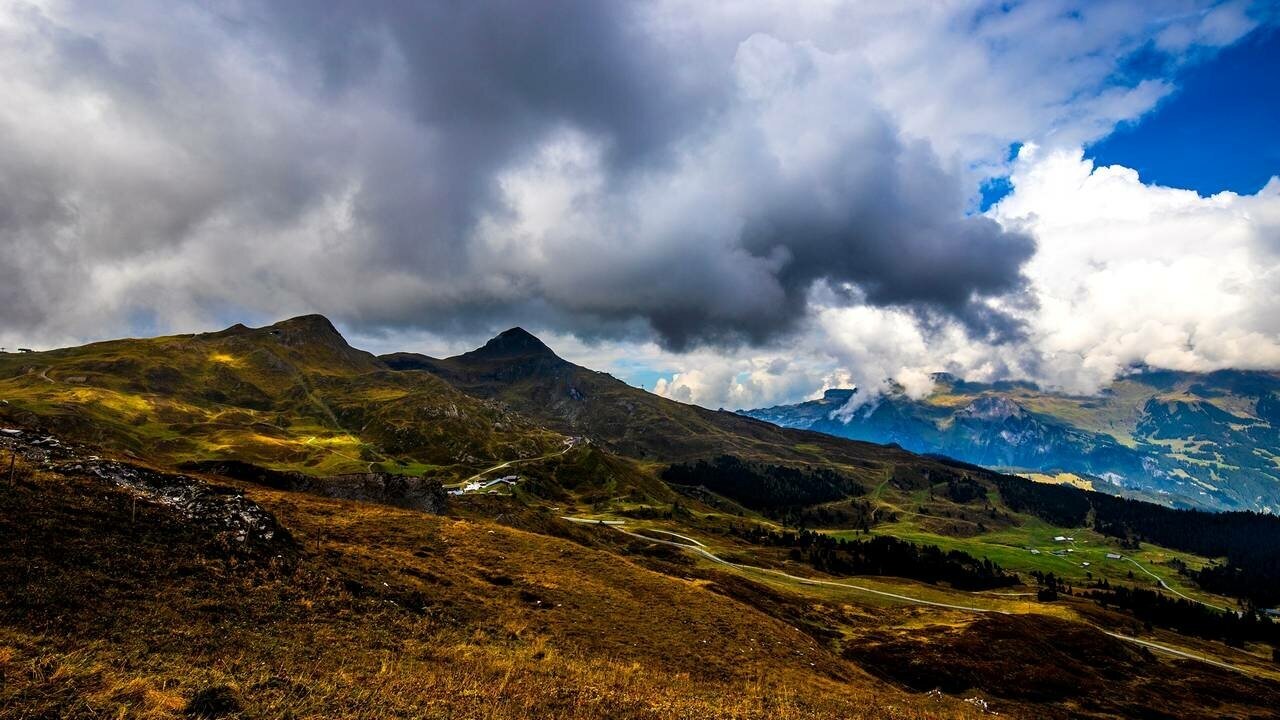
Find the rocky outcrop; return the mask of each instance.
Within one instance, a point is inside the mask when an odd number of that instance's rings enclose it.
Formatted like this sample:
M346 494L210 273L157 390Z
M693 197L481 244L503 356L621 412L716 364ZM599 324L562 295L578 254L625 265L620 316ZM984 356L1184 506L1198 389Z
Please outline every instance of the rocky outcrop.
M396 475L378 472L373 473L351 474L317 478L312 481L313 490L331 497L367 501L418 510L434 514L444 513L447 496L439 479Z
M291 535L270 512L246 497L237 489L211 484L189 476L161 472L121 462L91 458L86 458L65 463L57 468L61 473L96 477L120 487L142 501L163 507L183 522L209 532L216 541L236 555L276 558L291 555L296 547Z
M180 467L184 470L221 476L283 490L302 492L328 497L378 503L436 514L444 513L448 496L438 479L396 475L378 472L324 476L312 476L297 472L273 470L237 460L187 462Z

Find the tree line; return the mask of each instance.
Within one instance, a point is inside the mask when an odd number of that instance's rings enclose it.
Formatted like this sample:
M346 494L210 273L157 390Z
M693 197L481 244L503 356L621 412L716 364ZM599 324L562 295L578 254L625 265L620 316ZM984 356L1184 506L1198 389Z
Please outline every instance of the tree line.
M671 484L704 488L735 501L748 508L770 514L778 515L801 508L864 494L865 490L857 481L827 467L795 467L749 461L730 455L721 455L709 461L673 464L663 471L661 479Z
M1226 557L1226 564L1209 566L1199 571L1188 570L1186 574L1207 591L1247 599L1259 606L1270 607L1280 603L1280 517L1245 511L1219 513L1188 509L1174 509L1146 502L1063 486L1043 484L1012 476L998 476L995 482L1005 503L1012 510L1033 514L1055 525L1070 527L1092 526L1097 532L1120 539L1131 546L1139 542L1146 542L1211 558Z
M1261 641L1280 647L1280 624L1276 624L1250 604L1240 611L1219 611L1196 602L1163 594L1155 590L1137 587L1113 586L1107 579L1103 578L1091 582L1079 591L1078 596L1092 600L1103 606L1126 611L1148 627L1157 626L1173 629L1183 634L1224 641L1237 646L1247 641ZM1059 594L1076 595L1076 591L1063 579L1050 572L1033 571L1031 575L1040 587L1036 597L1042 601L1056 600Z
M834 575L874 575L903 577L931 583L945 582L955 588L967 590L982 590L1017 585L1020 581L1016 574L1007 572L989 559L979 559L958 550L946 551L934 545L921 545L889 536L878 536L862 540L849 540L807 530L793 531L775 531L758 526L734 526L730 530L735 535L755 545L789 548L789 559L807 564L820 571Z

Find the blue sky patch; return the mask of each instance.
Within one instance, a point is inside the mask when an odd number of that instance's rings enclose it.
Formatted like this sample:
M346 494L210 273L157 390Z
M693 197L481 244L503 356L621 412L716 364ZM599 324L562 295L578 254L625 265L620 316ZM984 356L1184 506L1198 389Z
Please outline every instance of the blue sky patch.
M1119 165L1135 169L1145 183L1195 190L1206 196L1228 189L1245 195L1257 192L1274 175L1280 174L1280 31L1273 26L1260 29L1206 61L1183 68L1174 79L1179 89L1168 99L1137 122L1121 128L1086 150L1098 166ZM1148 71L1160 63L1152 52L1138 52L1127 66L1137 73Z

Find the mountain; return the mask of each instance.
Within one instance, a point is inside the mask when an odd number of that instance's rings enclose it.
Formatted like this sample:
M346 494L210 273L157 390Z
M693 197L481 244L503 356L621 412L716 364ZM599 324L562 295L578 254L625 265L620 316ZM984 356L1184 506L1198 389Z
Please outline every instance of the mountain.
M239 325L214 333L112 341L40 353L0 354L0 422L45 428L60 434L169 464L193 461L233 459L316 474L366 472L466 474L499 458L541 455L559 447L563 439L497 405L466 395L430 373L397 372L369 353L352 348L326 318L313 314L254 329Z
M1265 372L1223 371L1204 374L1143 369L1122 377L1096 396L1074 396L1042 390L1028 383L974 383L937 373L931 394L916 400L897 390L860 406L854 389L829 389L820 400L741 412L786 427L803 428L842 437L897 445L915 452L940 454L980 465L1178 506L1214 509L1244 509L1274 513L1280 510L1280 375Z
M604 448L629 457L671 461L725 454L793 462L844 462L863 465L897 461L912 462L919 460L897 450L836 440L828 436L779 427L730 412L712 410L664 398L632 386L605 373L578 366L555 355L546 345L518 327L500 334L479 349L443 360L410 353L385 354L378 359L395 370L430 372L471 396L493 400L564 434L585 436Z

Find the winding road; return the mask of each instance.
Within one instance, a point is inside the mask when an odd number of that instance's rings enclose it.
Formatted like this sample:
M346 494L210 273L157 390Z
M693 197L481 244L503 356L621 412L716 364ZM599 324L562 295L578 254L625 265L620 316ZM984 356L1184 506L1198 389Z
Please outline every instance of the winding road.
M1159 576L1155 574L1130 557L1125 557L1124 559L1138 568L1143 572L1156 580L1162 588L1186 600L1200 604L1210 608L1224 612L1233 612L1225 608L1210 604L1188 596L1170 586Z
M631 537L682 549L719 564L743 570L773 575L803 584L829 586L849 589L868 594L895 599L915 604L980 613L1013 614L1002 610L938 602L902 594L883 591L856 584L803 577L772 569L738 563L723 559L708 550L706 545L692 538L669 531L645 528L644 532L654 532L688 541L691 545L652 537L623 528L625 521L596 519L562 516L562 519L577 523L606 526ZM1253 677L1260 677L1256 672L1198 654L1107 630L1092 624L1086 623L1110 637L1174 656L1198 661Z
M463 486L467 483L478 479L490 473L510 466L516 464L525 463L543 460L561 456L565 454L577 446L577 442L570 441L566 443L564 448L561 451L536 457L515 459L506 461L481 471L457 483L446 485L447 488L454 488Z
M773 575L804 584L839 587L879 596L930 606L974 612L1009 614L1004 611L938 602L910 596L879 590L856 584L825 580L793 575L782 571L734 562L724 559L707 550L705 545L691 538L671 532L658 530L646 530L681 538L697 544L691 545L652 537L628 530L621 526L621 521L606 521L569 517L562 518L570 521L605 525L626 535L639 539L683 549L694 553L716 563L744 570Z

